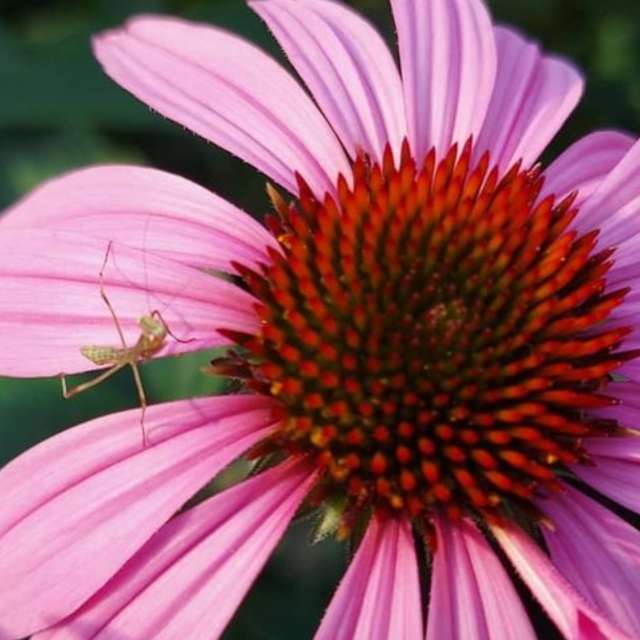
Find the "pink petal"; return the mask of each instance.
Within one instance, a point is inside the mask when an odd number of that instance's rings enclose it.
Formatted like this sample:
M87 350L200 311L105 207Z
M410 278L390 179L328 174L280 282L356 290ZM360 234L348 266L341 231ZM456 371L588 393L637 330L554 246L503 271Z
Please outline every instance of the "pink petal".
M608 510L566 484L563 492L537 501L539 507L552 519L554 530L543 529L544 537L553 561L562 573L594 607L598 607L633 637L640 637L640 532Z
M626 286L631 288L630 292L625 298L625 303L621 308L625 310L630 309L637 311L640 302L640 293L635 286L640 282L640 261L637 254L634 250L638 250L638 238L636 233L630 233L628 237L617 247L616 257L613 266L608 275L607 283L614 286ZM621 251L626 260L620 260L620 255ZM638 345L639 343L635 333L633 337ZM625 341L625 345L630 340L629 336Z
M446 638L463 638L467 640L490 640L495 637L504 640L535 640L536 636L514 587L495 553L474 524L469 520L451 524L447 518L437 517L435 521L437 534L437 547L434 555L427 632L427 640L440 640Z
M542 55L537 45L525 39L511 29L497 26L495 33L498 55L498 70L493 95L484 126L478 140L476 150L479 155L488 149L491 153L491 159L505 171L521 158L526 166L533 164L562 126L579 101L583 91L584 82L578 71L571 65L561 59Z
M627 362L618 372L634 382L639 383L640 381L640 362ZM627 419L627 424L632 425L631 428L636 429L640 429L640 419L637 411L634 411L633 422L629 419Z
M111 417L80 426L71 433L55 437L23 455L0 473L0 490L4 527L0 540L0 638L19 638L54 624L72 612L105 584L136 551L201 487L226 465L267 434L274 424L271 410L252 401L232 404L229 410L221 399L173 403L149 408L145 422L154 446L142 448L139 410L123 413L114 436L106 430L115 420Z
M0 472L0 536L32 512L60 493L110 466L139 453L142 449L142 439L139 408L102 417L67 430L40 443L6 465ZM180 401L149 406L145 419L145 432L149 445L156 445L202 425L204 421L212 423L239 415L264 416L268 422L272 406L270 400L262 396L233 395ZM223 429L219 424L214 428Z
M626 633L589 604L567 581L533 540L519 528L513 525L501 526L491 524L491 530L505 553L523 580L551 619L566 638L614 640L632 640Z
M640 514L640 437L629 437L593 438L585 440L584 445L587 451L592 458L595 466L579 465L572 465L572 471L582 480L616 502Z
M640 325L637 320L640 309L640 236L636 232L637 221L633 217L626 226L630 239L621 241L615 248L613 267L607 275L607 290L612 291L624 289L629 290L621 303L598 328L604 331L628 327L632 331L622 342L622 350L629 351L640 349ZM636 358L625 361L615 372L627 380L631 388L637 388L640 383L640 361ZM628 422L623 425L629 428L640 428L640 422L636 410L629 412L627 406L611 406L597 412L599 414L606 413L617 419L621 417ZM617 214L612 214L611 221L603 224L603 229L616 223ZM599 240L601 250L606 245Z
M186 638L218 638L271 554L315 477L304 462L284 464L244 482L210 499L176 518L162 528L120 571L104 588L71 617L56 627L37 635L37 640L70 640L80 637L86 640L126 637L163 639Z
M87 345L106 345L121 346L114 321L100 293L99 273L107 252L108 242L66 231L5 228L0 235L0 349L3 354L0 374L16 376L40 376L70 373L92 369L96 366L81 354L80 348ZM159 356L211 347L229 342L216 331L222 328L254 333L258 326L251 296L230 283L174 261L113 243L104 274L105 290L121 325L128 345L133 346L140 335L139 318L158 309L172 333L184 342L178 342L169 336Z
M265 0L250 2L251 7L264 19L315 98L351 156L355 157L359 150L364 150L380 161L385 146L388 142L398 159L402 142L407 133L401 82L395 63L384 41L373 27L354 12L339 4L323 0Z
M95 55L112 78L148 105L248 162L293 193L298 193L294 173L298 170L318 196L334 191L339 172L350 178L350 170L340 144L317 109L296 82L276 63L257 48L241 39L216 28L162 16L149 16L132 19L121 29L105 33L94 40Z
M423 636L422 614L417 561L414 542L409 521L390 518L383 521L373 517L357 552L331 601L314 640L420 640Z
M602 328L606 329L622 326L630 326L635 328L635 333L625 340L625 348L633 349L640 346L640 334L637 329L637 318L640 311L640 185L640 141L637 141L603 181L584 205L574 224L580 233L598 229L600 233L596 250L612 247L616 249L614 265L607 277L607 283L610 290L626 287L630 287L631 291L625 298L624 303L613 312ZM618 371L618 373L640 383L640 364L634 360L629 360ZM633 427L638 425L627 425Z
M640 437L636 436L624 437L590 438L585 439L583 444L589 455L593 457L597 457L599 460L604 458L629 462L634 463L640 463ZM578 469L581 465L575 465Z
M574 472L581 480L618 503L635 512L640 514L640 491L639 468L638 463L631 463L621 460L593 458L597 466L593 468L589 467L573 468Z
M621 245L616 254L616 263L612 275L623 265L638 264L638 245L635 239L640 230L640 223L638 214L640 210L640 141L637 141L630 149L601 184L585 204L576 221L577 228L582 231L589 231L595 228L600 228L599 247L607 247L614 245Z
M101 166L80 170L47 182L14 206L0 221L5 227L55 228L106 239L132 247L156 253L192 266L230 272L230 262L235 260L251 266L271 262L265 247L278 248L275 240L260 224L229 203L188 180L157 170L131 166Z
M590 411L591 414L599 418L617 420L620 426L627 429L640 429L640 384L626 380L625 382L611 383L606 387L606 395L615 399L618 403L599 409ZM630 346L625 338L623 349L636 348L636 345ZM586 442L595 442L602 439L593 439Z
M578 194L575 205L579 206L587 200L626 154L636 141L631 136L615 131L598 131L586 136L571 146L550 165L545 172L545 183L540 198L542 199L550 195L555 195L558 202L576 190Z
M618 421L620 426L627 429L640 429L640 408L627 406L623 404L608 406L602 409L593 410L589 413L600 418ZM626 366L625 368L627 372L630 369Z
M470 135L477 136L482 126L492 93L496 71L496 47L489 16L481 0L431 0L425 3L412 0L390 0L399 37L400 55L410 142L416 158L419 162L433 145L440 154L446 153L453 142L464 143Z

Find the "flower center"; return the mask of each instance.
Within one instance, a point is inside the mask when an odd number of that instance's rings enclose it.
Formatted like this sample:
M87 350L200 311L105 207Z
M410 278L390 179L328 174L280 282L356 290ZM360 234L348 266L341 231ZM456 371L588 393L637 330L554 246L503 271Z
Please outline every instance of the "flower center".
M262 330L258 336L234 336L244 348L243 363L252 372L252 385L275 398L282 411L281 426L263 449L311 454L323 471L319 491L322 498L341 498L350 509L381 508L420 516L439 504L453 516L468 512L489 516L526 506L537 488L558 489L557 475L567 465L587 460L580 439L610 432L617 424L591 416L588 411L615 403L601 392L615 369L636 353L618 351L628 328L602 328L602 321L622 302L627 290L605 292L605 276L611 265L612 251L594 252L598 232L580 236L569 227L576 214L572 196L557 204L552 197L538 201L543 180L538 169L524 170L517 164L500 180L497 169L490 170L488 153L472 168L470 142L459 155L455 146L438 164L433 151L418 168L405 145L399 167L388 150L380 166L361 156L354 164L354 187L339 179L337 202L328 196L320 203L301 179L299 199L291 205L274 196L278 216L268 222L282 249L259 274L238 266L245 282L258 299Z

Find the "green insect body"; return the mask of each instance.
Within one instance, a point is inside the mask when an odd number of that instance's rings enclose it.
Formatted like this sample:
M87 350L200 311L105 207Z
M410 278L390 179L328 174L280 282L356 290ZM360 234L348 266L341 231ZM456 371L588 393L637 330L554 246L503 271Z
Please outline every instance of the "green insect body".
M81 348L80 350L83 356L98 366L112 365L121 362L127 355L129 350L107 346L89 345Z
M126 364L150 358L163 347L167 336L167 328L159 317L158 312L154 312L151 316L141 316L138 323L142 332L135 345L130 348L99 345L91 345L83 346L80 350L83 356L98 366Z

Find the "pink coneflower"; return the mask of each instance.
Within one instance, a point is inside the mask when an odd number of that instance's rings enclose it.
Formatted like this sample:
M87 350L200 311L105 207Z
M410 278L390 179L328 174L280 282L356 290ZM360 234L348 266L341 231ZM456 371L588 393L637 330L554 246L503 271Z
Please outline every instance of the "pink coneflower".
M130 346L140 335L139 319L157 309L170 332L157 356L228 345L211 370L243 380L243 393L150 406L143 422L149 446L140 441L140 410L100 418L60 434L19 457L0 472L0 639L212 638L220 635L297 511L315 507L323 530L360 543L320 625L318 639L528 639L535 635L508 573L513 567L565 638L636 638L640 636L640 533L598 502L598 493L640 511L638 357L640 146L621 132L597 132L579 141L543 171L536 161L581 97L580 73L506 27L494 27L480 0L391 0L400 46L402 80L389 51L372 27L345 7L326 0L267 0L250 3L273 32L316 102L286 72L255 47L221 30L163 17L142 17L95 39L95 52L108 74L148 105L254 165L284 190L269 189L273 210L264 228L235 207L184 179L149 169L117 166L89 168L48 183L14 207L0 225L0 345L3 375L48 376L81 372L93 367L80 350L90 345L118 345L114 322L99 292L102 284ZM257 463L255 475L177 515L188 499L230 462L244 454ZM431 581L421 582L424 557Z

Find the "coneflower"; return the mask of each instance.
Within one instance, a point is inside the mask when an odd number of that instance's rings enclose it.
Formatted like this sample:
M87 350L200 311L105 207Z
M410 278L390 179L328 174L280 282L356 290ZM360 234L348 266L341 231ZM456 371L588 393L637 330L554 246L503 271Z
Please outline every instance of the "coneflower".
M12 208L0 223L0 373L15 376L66 375L91 369L87 346L119 344L108 300L128 346L139 340L139 319L153 313L162 326L160 356L227 345L225 355L212 361L211 371L243 381L241 393L150 406L144 414L145 445L140 436L140 410L107 416L59 434L14 460L0 474L0 639L218 638L296 513L316 509L321 533L355 541L358 549L316 633L321 640L524 639L536 637L503 562L509 561L565 638L634 638L640 635L640 533L594 499L595 490L630 509L640 510L638 361L640 148L630 136L612 131L596 132L577 142L546 169L536 161L579 101L583 85L579 72L562 59L550 57L508 27L494 27L481 0L391 0L399 41L402 78L385 43L370 25L345 7L327 0L265 0L249 3L271 29L316 102L266 54L227 32L166 17L141 17L95 39L95 53L108 74L149 106L247 161L268 176L271 208L264 227L220 198L183 179L150 169L116 166L89 168L49 182ZM251 477L185 511L182 505L229 463L243 454L256 464ZM424 602L420 555L431 569Z

